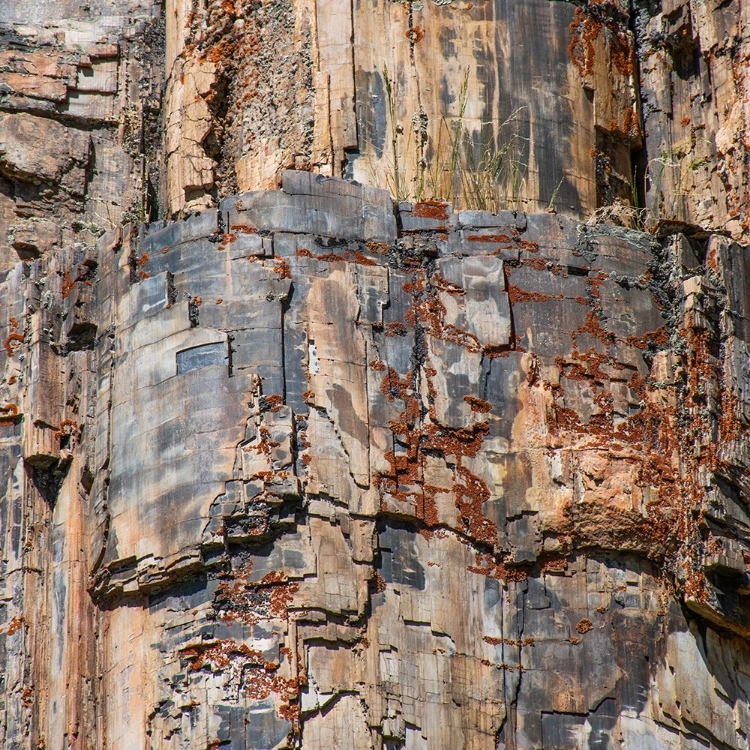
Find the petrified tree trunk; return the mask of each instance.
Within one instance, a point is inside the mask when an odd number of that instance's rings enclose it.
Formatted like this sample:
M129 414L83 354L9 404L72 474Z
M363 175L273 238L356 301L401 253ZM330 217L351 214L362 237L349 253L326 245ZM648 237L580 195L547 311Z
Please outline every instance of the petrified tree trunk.
M1 302L0 458L2 469L0 601L0 744L9 748L580 748L731 748L748 746L750 453L750 249L747 245L748 6L746 2L548 2L232 2L98 0L1 6L0 209L3 214Z

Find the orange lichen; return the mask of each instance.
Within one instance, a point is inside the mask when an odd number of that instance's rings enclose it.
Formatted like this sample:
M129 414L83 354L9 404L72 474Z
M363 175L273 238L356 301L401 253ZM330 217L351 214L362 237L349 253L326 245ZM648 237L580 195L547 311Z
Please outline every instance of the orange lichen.
M16 404L8 403L0 407L0 426L8 426L15 423L20 413Z
M352 260L356 263L362 265L369 266L373 266L378 265L373 259L369 258L362 253L358 251L353 253L347 253L347 258Z
M54 432L54 436L57 440L64 436L73 437L77 440L80 436L80 429L78 424L74 420L64 419L61 423L59 429Z
M6 633L9 637L17 632L24 626L25 622L25 618L22 616L16 616L8 623L8 627Z
M279 258L273 268L274 272L280 276L280 278L284 278L291 279L292 277L291 270L288 263L284 258Z
M230 639L192 645L181 650L182 657L187 661L188 672L207 670L213 673L225 673L227 680L231 683L248 698L255 701L265 701L273 694L278 696L277 713L292 723L294 732L298 731L299 705L299 689L306 684L306 678L303 672L297 677L287 678L279 674L279 665L264 658L262 652L250 648L246 645Z
M387 243L377 242L370 242L366 244L369 251L375 254L381 255L385 255L389 249L389 245Z
M615 3L610 0L593 0L585 7L576 7L573 20L570 25L571 39L568 49L569 57L581 75L590 75L593 71L595 59L595 43L604 28L608 32L607 37L610 59L620 74L628 77L632 75L634 66L634 51L626 20L621 18L621 12Z
M385 327L385 335L389 337L400 336L406 335L407 330L406 326L402 323L398 322L390 322Z
M566 559L561 557L562 558L551 558L544 561L541 568L541 573L561 573L567 571L568 563Z
M262 397L263 410L269 410L275 413L279 411L284 405L284 399L282 395L278 394L270 394L270 395ZM268 432L266 428L262 428L266 433Z
M69 271L65 270L63 274L63 283L61 289L63 299L67 298L75 285L75 281L72 280Z
M501 243L510 243L513 238L505 234L471 234L473 235L468 235L466 239L471 242Z
M245 234L257 234L258 230L256 226L242 223L237 224L233 224L230 226L230 230L238 232Z
M285 618L289 607L299 587L298 583L289 581L281 571L271 571L258 582L251 582L247 580L250 573L250 567L226 573L216 591L214 601L222 619L228 621L239 621L250 626L264 619L275 618Z
M582 618L576 625L575 628L578 633L582 635L587 633L591 631L594 626L590 619L586 618Z
M669 342L669 336L666 328L660 327L659 329L647 333L639 337L631 336L625 337L625 342L629 345L644 350L651 348L665 348Z
M405 34L406 38L411 42L415 44L422 40L425 34L423 30L419 26L415 26L407 30Z
M412 213L415 217L436 220L447 220L449 216L447 209L448 205L446 202L438 201L423 201L418 203L414 204Z
M526 637L522 639L498 638L484 635L483 640L491 645L498 645L502 644L515 647L529 647L534 646L534 639L531 637Z
M22 334L16 333L9 334L4 343L5 350L9 358L13 357L16 353L20 349L25 337Z
M386 582L377 570L372 577L373 588L375 592L380 593L384 592L386 590L387 586Z
M465 295L465 290L460 286L448 280L437 273L432 276L432 282L435 288L452 296L461 297Z
M237 48L237 43L223 37L219 42L213 45L205 54L201 56L204 61L215 63L221 63L232 58Z
M428 294L418 298L406 313L405 320L410 326L415 327L417 320L428 334L434 338L452 343L465 348L472 353L479 353L483 348L477 336L470 332L463 330L452 324L445 323L446 307L440 300L438 295L434 289Z
M523 567L510 567L495 560L492 555L485 553L476 553L476 564L467 567L469 571L502 581L503 583L516 582L521 582L527 580L529 576L529 570Z
M508 284L508 297L511 305L522 303L533 303L544 302L552 300L560 300L564 299L564 295L560 294L551 294L539 292L528 292L514 285Z
M490 403L472 395L466 395L463 400L468 404L473 412L480 413L487 413L492 409L492 405Z

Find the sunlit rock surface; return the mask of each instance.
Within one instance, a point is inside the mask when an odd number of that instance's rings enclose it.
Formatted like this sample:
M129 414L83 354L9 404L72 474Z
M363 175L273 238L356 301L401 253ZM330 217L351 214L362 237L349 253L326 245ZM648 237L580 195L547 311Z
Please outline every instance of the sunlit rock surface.
M231 2L92 0L88 3L0 0L0 599L0 745L15 750L350 748L361 749L746 748L750 726L750 536L750 250L748 244L748 5L745 1L563 2Z

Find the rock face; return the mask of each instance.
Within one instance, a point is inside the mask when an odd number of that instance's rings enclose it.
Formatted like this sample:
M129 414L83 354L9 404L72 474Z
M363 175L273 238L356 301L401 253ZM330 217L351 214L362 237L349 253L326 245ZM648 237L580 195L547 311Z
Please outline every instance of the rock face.
M94 245L98 237L125 221L148 221L155 206L157 175L161 159L160 100L164 82L164 19L157 4L135 0L91 0L87 3L1 0L0 5L0 259L0 271L5 272L17 262L78 244Z
M240 190L277 187L279 168L296 167L331 175L343 175L388 189L398 198L416 201L440 197L471 208L540 211L549 206L578 218L605 206L622 216L624 205L637 204L648 226L667 218L729 231L738 240L749 229L750 179L747 171L750 94L745 70L750 62L747 1L710 0L495 0L491 2L378 0L358 3L297 0L249 5L229 0L199 6L176 0L166 20L167 59L165 212L174 216Z
M396 748L746 748L750 729L750 447L750 248L747 242L747 3L708 2L314 3L152 3L100 0L89 5L1 4L0 207L4 217L0 295L0 464L3 480L0 504L0 745L13 749Z
M3 284L5 336L3 399L5 600L6 746L156 747L579 747L583 746L742 747L749 727L745 513L749 459L745 434L750 408L747 290L750 250L717 235L700 242L677 233L659 243L652 235L600 224L588 226L551 214L457 212L439 203L393 206L387 192L302 172L285 172L282 191L246 193L185 221L106 233L93 253L62 252L16 268Z

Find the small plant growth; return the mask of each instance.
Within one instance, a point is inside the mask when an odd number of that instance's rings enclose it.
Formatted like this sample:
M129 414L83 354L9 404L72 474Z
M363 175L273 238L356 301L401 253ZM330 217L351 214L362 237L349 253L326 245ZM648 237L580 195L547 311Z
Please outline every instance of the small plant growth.
M459 208L493 211L519 208L522 201L528 167L528 140L519 133L518 115L524 108L515 109L493 134L491 123L481 123L479 128L469 129L466 116L469 88L468 70L465 75L458 98L458 112L453 118L443 114L431 131L429 119L423 108L413 115L408 126L399 120L396 110L397 91L386 66L383 71L388 121L388 166L381 175L374 175L375 181L385 185L399 201L447 201Z

